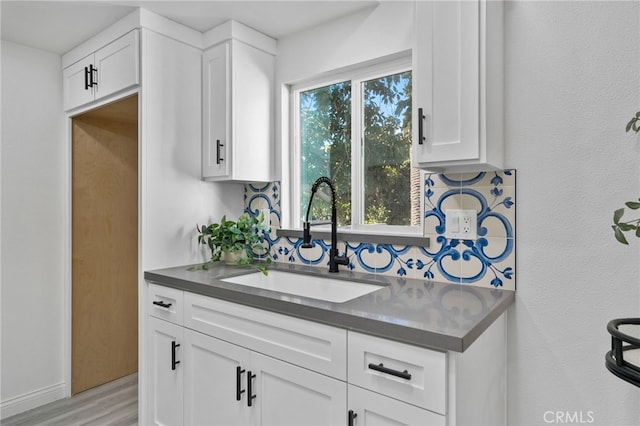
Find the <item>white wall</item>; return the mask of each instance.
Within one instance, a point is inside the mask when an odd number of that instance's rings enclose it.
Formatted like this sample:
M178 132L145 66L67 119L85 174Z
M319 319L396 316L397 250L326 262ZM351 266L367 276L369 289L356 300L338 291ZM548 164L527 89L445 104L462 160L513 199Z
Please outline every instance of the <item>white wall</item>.
M35 405L45 403L64 396L63 371L63 321L64 242L63 233L66 208L61 201L66 183L63 170L66 150L63 143L64 119L62 112L62 77L58 55L2 41L2 165L1 169L2 201L2 258L1 385L2 417Z
M604 366L604 354L610 347L610 339L605 327L609 319L640 316L640 242L636 238L629 248L615 242L610 226L613 210L640 196L640 145L636 136L624 134L627 120L640 109L640 61L639 2L522 2L506 2L505 15L505 120L506 165L517 169L517 231L518 247L516 303L509 312L509 414L509 425L544 425L546 411L578 412L587 423L591 411L594 425L640 425L640 390L610 374ZM553 412L545 420L556 419Z

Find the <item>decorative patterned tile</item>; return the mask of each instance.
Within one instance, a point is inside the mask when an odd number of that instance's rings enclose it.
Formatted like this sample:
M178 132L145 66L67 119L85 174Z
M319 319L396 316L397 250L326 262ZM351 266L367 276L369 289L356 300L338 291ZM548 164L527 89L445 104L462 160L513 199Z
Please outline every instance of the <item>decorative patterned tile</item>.
M460 241L448 239L441 235L434 240L429 248L423 247L419 247L420 255L417 264L417 268L419 272L419 278L443 282L460 283L461 277L460 248L459 250Z
M514 248L515 242L513 239L499 238L480 238L476 241L466 241L462 244L465 246L462 252L462 261L461 280L463 284L471 284L506 289L511 290L515 290L515 257Z
M462 199L463 209L471 209L478 212L478 236L491 237L514 238L515 234L515 210L513 207L515 204L515 187L476 187L478 188L469 189L469 193L463 194Z
M271 182L270 183L250 184L244 185L244 195L245 207L244 212L248 214L252 217L258 217L264 209L268 209L270 213L268 218L270 225L267 233L264 234L265 240L265 246L269 248L272 253L272 258L275 251L274 248L280 239L276 234L276 230L280 227L280 182Z
M421 174L424 180L424 233L431 238L430 247L398 246L348 241L350 264L346 267L351 270L364 273L491 287L515 290L515 169L506 171L448 174ZM271 214L271 228L266 240L275 261L280 262L324 267L328 265L329 241L314 240L314 248L301 249L302 240L294 238L278 238L274 232L280 225L280 182L265 184L245 185L245 211L254 217L267 207ZM446 209L471 209L478 212L478 240L453 240L445 238L445 213Z

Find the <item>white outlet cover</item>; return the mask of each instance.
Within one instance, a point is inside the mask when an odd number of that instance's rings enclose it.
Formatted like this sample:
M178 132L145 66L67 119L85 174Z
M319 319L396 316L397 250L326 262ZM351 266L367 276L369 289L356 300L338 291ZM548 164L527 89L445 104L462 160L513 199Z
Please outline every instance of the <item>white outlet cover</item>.
M450 239L473 240L477 240L477 212L474 210L450 209L445 210L445 237Z

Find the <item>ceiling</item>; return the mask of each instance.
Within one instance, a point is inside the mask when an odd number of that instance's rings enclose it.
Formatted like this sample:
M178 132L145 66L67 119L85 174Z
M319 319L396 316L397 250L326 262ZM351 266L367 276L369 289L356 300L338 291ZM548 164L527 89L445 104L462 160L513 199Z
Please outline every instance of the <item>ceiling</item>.
M2 0L0 4L1 12L1 39L48 51L63 54L117 21L138 7L143 7L199 31L204 32L230 19L236 20L277 39L363 9L374 7L379 4L380 0L237 0L163 1L121 1L105 0L83 1L12 1Z

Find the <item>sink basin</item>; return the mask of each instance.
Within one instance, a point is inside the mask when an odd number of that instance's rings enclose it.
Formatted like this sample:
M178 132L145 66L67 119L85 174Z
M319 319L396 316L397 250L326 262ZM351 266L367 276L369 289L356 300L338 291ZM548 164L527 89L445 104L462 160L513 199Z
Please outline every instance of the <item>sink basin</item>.
M377 290L382 286L369 284L308 275L298 274L274 270L270 270L266 276L260 272L256 272L229 278L221 280L226 282L275 291L283 293L337 303L342 303Z

